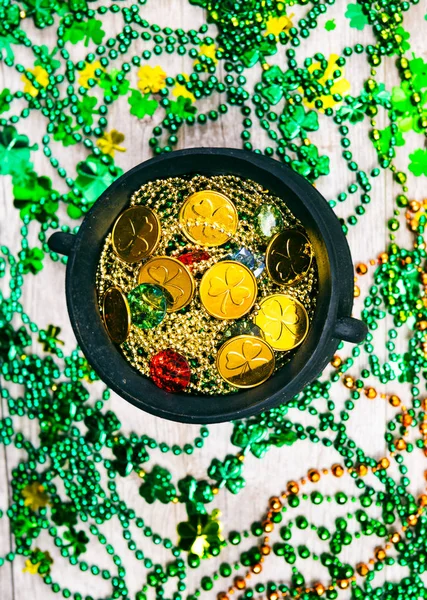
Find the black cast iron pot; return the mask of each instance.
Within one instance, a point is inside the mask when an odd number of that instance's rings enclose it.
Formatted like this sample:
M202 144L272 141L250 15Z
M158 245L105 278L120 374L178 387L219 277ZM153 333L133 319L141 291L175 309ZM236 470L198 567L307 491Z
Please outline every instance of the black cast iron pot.
M69 256L66 275L66 296L69 315L78 342L88 361L104 382L118 394L139 408L160 417L180 422L199 423L212 423L242 418L276 406L289 400L320 374L332 357L340 340L356 343L363 341L367 332L365 324L351 317L353 298L353 268L349 248L338 219L323 197L301 176L275 160L240 150L216 148L194 148L162 155L140 164L118 179L103 193L84 219L77 235L57 232L49 238L49 247L54 251ZM149 180L197 173L206 175L231 174L254 180L284 200L290 209L303 222L313 247L318 264L319 286L317 305L308 336L289 363L262 385L227 396L202 396L167 393L132 368L108 336L98 309L95 285L95 275L104 241L119 214L127 207L132 193Z

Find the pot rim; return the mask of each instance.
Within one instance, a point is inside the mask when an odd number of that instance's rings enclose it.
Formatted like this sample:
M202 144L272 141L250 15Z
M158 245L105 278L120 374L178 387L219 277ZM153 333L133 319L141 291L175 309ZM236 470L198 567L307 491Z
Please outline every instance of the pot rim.
M340 339L334 333L338 319L350 316L353 300L353 278L351 257L347 242L337 217L321 194L302 177L284 165L267 157L242 150L223 148L191 148L157 156L137 165L114 182L101 195L85 217L77 235L67 264L66 283L67 306L72 326L79 344L88 361L104 382L119 395L136 406L156 416L179 422L207 424L238 419L270 409L297 394L322 371L335 351ZM302 210L310 214L320 234L319 238L326 248L328 263L325 267L329 273L329 280L322 283L329 288L329 296L321 316L316 308L313 322L323 326L312 353L301 367L292 369L292 364L303 349L306 342L301 345L293 359L267 382L256 388L239 392L230 396L198 396L186 394L170 394L160 389L150 380L144 377L130 365L109 338L99 313L94 280L88 273L98 261L102 245L93 252L87 251L93 238L94 223L101 218L101 207L124 210L133 192L147 181L192 172L177 168L178 163L197 158L208 159L207 169L195 168L193 172L238 174L231 168L213 169L209 163L209 157L214 161L217 156L230 162L237 161L244 166L275 180L275 186L261 183L272 192L276 186L287 187L299 200ZM263 399L259 398L260 392L268 383L283 377L286 370L290 380ZM257 399L238 409L228 407L238 395L242 399ZM102 219L110 232L116 217ZM222 410L213 412L205 409L219 402ZM129 183L136 175L139 183L129 191ZM149 175L160 168L166 172L162 175ZM110 355L108 346L114 348L116 358ZM254 175L253 180L260 182L258 177ZM190 411L183 408L193 406Z

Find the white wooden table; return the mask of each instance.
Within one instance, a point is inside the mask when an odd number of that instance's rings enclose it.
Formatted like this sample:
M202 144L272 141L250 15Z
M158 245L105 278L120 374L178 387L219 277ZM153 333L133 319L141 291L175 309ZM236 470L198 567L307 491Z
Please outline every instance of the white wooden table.
M221 509L224 531L249 529L251 523L263 517L270 496L280 493L288 480L300 477L311 467L330 467L337 459L336 453L320 444L299 441L297 447L273 448L261 461L249 455L245 466L246 488L235 496L223 490L209 507ZM42 328L52 323L61 327L61 338L66 341L65 351L71 351L76 343L67 314L64 289L65 267L47 259L42 273L25 278L23 303L33 320ZM386 221L393 216L394 198L398 190L388 173L383 173L376 181L367 215L347 235L355 262L367 262L385 250L388 240ZM346 1L340 0L320 20L320 25L298 51L298 60L319 50L326 56L340 53L345 45L374 42L369 26L362 32L349 28L344 16ZM158 464L170 469L175 480L188 474L202 479L213 456L222 458L236 449L230 443L231 424L209 426L210 434L203 449L195 452L193 456L153 453L151 465ZM199 427L168 422L143 413L112 393L108 408L118 415L125 432L145 433L170 445L190 442L198 435ZM358 402L348 426L349 435L371 455L380 458L385 452L384 433L387 419L394 413L383 399L372 401L363 397ZM157 116L139 121L130 115L126 97L122 97L109 111L109 129L116 128L125 134L126 153L116 155L118 165L127 170L150 157L147 143ZM176 541L176 524L186 518L184 505L147 504L138 494L140 479L133 475L124 479L117 477L119 493L155 531ZM184 127L180 134L179 148L202 146L241 147L239 108L234 108L216 122L204 126ZM317 187L326 198L334 198L352 182L352 175L345 166L337 132L330 119L326 129L324 117L320 115L321 129L310 137L331 159L331 175L319 179ZM39 577L23 572L25 558L17 557L15 561L0 568L0 600L46 600L53 595ZM81 591L99 598L108 595L109 583L72 568L60 556L45 531L37 541L37 546L50 552L54 559L52 578L73 591ZM140 13L150 22L186 29L196 28L205 22L205 14L185 0L150 0ZM0 242L18 253L20 221L18 211L13 207L10 176L0 177ZM125 561L128 585L132 597L145 580L146 572L128 550L117 521L113 519L102 528ZM375 153L367 137L369 122L351 128L352 150L361 168L368 172L377 165ZM422 2L411 10L404 26L411 32L412 51L427 60L425 37L427 25L424 19L426 4ZM222 561L235 561L243 549L254 543L252 538L236 547L228 546L218 557L205 561L198 570L190 571L188 593L198 584L203 574L211 574ZM20 457L14 448L0 446L0 508L6 509L10 498L8 475ZM369 68L364 56L354 55L347 63L346 76L351 83L351 93L358 94L369 75ZM152 66L160 64L169 75L190 72L191 58L163 54L150 60ZM281 559L272 555L258 581L276 580L289 581L291 568ZM353 564L372 556L374 540L364 537L350 546L351 550L339 556ZM319 507L310 506L310 515L319 524L332 525L335 518L351 509L348 505L325 510L324 504ZM339 490L356 493L353 480L347 476L340 479L324 478L315 489L331 494ZM412 492L422 492L425 460L420 451L412 453ZM56 142L55 147L64 165L71 172L85 152L75 146L65 150ZM398 82L394 60L388 59L377 69L379 81L384 81L389 89ZM31 141L40 143L46 124L39 113L24 123ZM29 21L24 28L34 40L52 47L56 42L54 29L36 30ZM2 61L0 65L0 87L8 86L11 90L22 89L20 78L13 69L7 69ZM161 546L157 547L140 534L137 542L157 562L163 563L171 558ZM14 417L15 428L37 444L38 430L37 422ZM14 547L7 518L0 519L0 556ZM34 154L36 171L51 176L57 189L63 189L63 183L56 178L46 159L40 151ZM425 189L425 179L409 176L409 198L422 200ZM94 543L89 547L84 559L103 567L112 566ZM422 144L414 137L398 150L398 163L407 170L409 150ZM387 329L393 325L387 317L376 334L376 353L384 353ZM299 537L315 552L323 549L315 533L307 530ZM122 26L120 17L109 14L103 21L108 37ZM363 295L372 281L371 275L360 279L362 297L355 302L354 315L358 315L363 307ZM303 564L308 583L320 573L318 564L306 560ZM31 69L33 60L27 50L13 46L19 61ZM376 385L381 392L397 393L408 400L409 388L396 384L386 389ZM334 386L333 397L338 406L349 397L344 386ZM337 207L336 212L343 217L349 215L354 197ZM289 417L307 425L311 415L292 410ZM253 144L266 145L263 130L253 129ZM336 18L337 28L331 32L324 30L324 22ZM399 235L409 248L411 238L402 226ZM77 55L76 46L70 46L73 60L82 59L87 49ZM282 51L270 61L284 66L284 55ZM353 373L357 375L364 366L363 359L355 362ZM294 7L288 11L302 17L306 9ZM214 590L226 589L227 581L221 578ZM202 108L215 107L215 98L203 102ZM378 577L378 582L391 575L386 568ZM315 407L324 411L324 400L319 400ZM403 569L393 567L393 572L403 576ZM384 127L382 110L377 125ZM40 345L34 342L33 350L40 353ZM340 354L347 357L350 349L346 347ZM340 598L348 598L348 592L340 592ZM136 74L134 70L132 87L136 87ZM6 416L6 407L3 401L2 416ZM247 76L255 77L255 68ZM214 591L204 597L213 598Z

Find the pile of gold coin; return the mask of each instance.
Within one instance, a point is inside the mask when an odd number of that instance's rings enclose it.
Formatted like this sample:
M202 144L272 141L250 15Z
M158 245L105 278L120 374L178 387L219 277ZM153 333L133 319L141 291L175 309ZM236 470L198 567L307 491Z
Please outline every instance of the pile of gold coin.
M100 309L106 329L112 341L118 344L129 363L165 391L217 395L260 385L292 358L294 351L306 338L315 309L318 279L316 262L312 247L303 226L287 207L285 202L255 182L230 175L208 177L198 175L186 178L177 177L149 182L133 194L129 207L120 214L105 241L99 263L96 284Z

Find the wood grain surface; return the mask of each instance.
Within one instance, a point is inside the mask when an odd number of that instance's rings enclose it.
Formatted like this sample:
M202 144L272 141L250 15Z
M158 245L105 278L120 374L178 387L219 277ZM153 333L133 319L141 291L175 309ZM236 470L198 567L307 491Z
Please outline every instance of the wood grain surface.
M211 506L221 509L224 531L248 529L253 521L262 518L270 496L281 492L288 480L300 477L311 467L330 467L337 459L336 452L321 445L301 442L296 447L272 448L261 461L249 455L245 466L246 487L237 496L222 491ZM67 315L64 287L65 267L46 259L44 269L35 277L30 275L25 278L22 302L31 318L42 328L52 323L61 327L61 337L66 343L65 349L70 352L76 344ZM348 237L355 263L373 259L386 248L388 238L386 223L393 216L395 195L398 191L388 173L381 173L372 190L372 201L357 227L351 227ZM298 61L319 50L325 55L340 54L345 45L374 42L369 26L363 32L349 28L344 16L346 1L338 0L319 21L319 26L298 50ZM185 444L199 435L199 427L168 422L143 413L113 394L108 407L117 414L125 432L145 433L161 442ZM159 464L171 470L175 480L189 473L196 477L204 477L211 459L234 451L230 442L231 424L209 426L210 434L204 447L191 456L153 453L150 465ZM108 124L124 133L127 153L117 155L117 162L125 171L150 157L148 142L157 117L138 120L130 115L126 97L122 97L110 108ZM363 396L358 402L348 426L349 435L370 454L379 458L385 453L384 430L392 413L384 400L371 401ZM186 517L183 505L147 504L138 494L140 479L135 474L125 479L117 478L118 491L124 501L160 535L176 540L176 524ZM345 165L336 126L321 114L321 129L310 137L331 159L331 175L319 179L317 187L327 199L334 198L354 180ZM240 109L234 108L224 117L205 126L184 127L180 134L179 148L203 146L241 147ZM39 577L23 572L25 558L19 557L0 568L0 600L46 600L54 595ZM51 577L73 591L80 590L97 598L108 597L109 583L73 568L60 558L48 534L43 532L37 542L38 547L49 551L54 558ZM203 12L185 0L150 0L140 13L150 22L187 29L199 27L206 20ZM18 253L20 223L18 211L13 207L10 176L2 176L0 180L0 242ZM111 519L101 529L124 560L131 598L145 580L146 571L128 549L117 519ZM368 138L369 124L366 120L351 129L352 151L359 166L368 172L377 165L376 155ZM413 51L426 60L424 16L426 5L422 2L411 10L404 26L410 31ZM233 562L251 541L247 539L238 548L229 546L216 558L205 561L200 568L190 573L187 592L191 593L203 574L211 574L223 560ZM20 457L13 447L0 446L0 508L6 510L11 498L7 476ZM364 56L354 56L347 63L345 76L351 83L351 92L356 96L371 72ZM307 502L302 510L319 524L332 525L336 517L349 511L349 506L338 507L335 503L328 506L315 507ZM164 54L149 61L151 65L160 64L169 75L190 72L191 58ZM289 581L291 567L275 555L269 561L258 581L276 580ZM352 563L372 557L374 540L364 537L351 545L351 551L339 557ZM72 173L77 162L84 157L83 148L65 148L55 142L53 148L64 167ZM356 493L353 480L346 476L339 480L324 477L316 489L331 494L339 490ZM137 543L155 562L164 563L171 558L161 546L156 546L135 529ZM40 142L47 124L37 112L23 123L32 142ZM23 26L33 40L55 47L55 27L37 31L30 21ZM389 89L398 82L394 60L388 59L377 70L377 79L384 82ZM0 63L0 87L8 86L12 90L23 89L19 74ZM56 178L47 160L40 151L34 154L36 171L53 177L55 188L65 191L63 182ZM38 428L36 421L14 417L15 428L37 444ZM91 542L84 559L103 568L112 564L96 544ZM0 519L0 556L14 549L7 519ZM422 492L422 454L413 454L413 492ZM387 330L392 324L387 317L376 334L376 353L383 359ZM110 14L102 19L109 38L122 27L121 17ZM425 193L425 183L411 176L409 180L409 197L420 200ZM321 543L314 531L305 530L299 537L314 551L321 552ZM415 147L415 139L398 149L398 164L407 169L409 152ZM33 58L28 50L15 46L18 62L32 68ZM333 399L339 407L349 398L345 387L334 386ZM357 199L355 195L335 209L339 217L346 217ZM408 388L393 383L389 388L376 386L381 392L398 393L409 399ZM308 582L316 578L319 568L316 562L305 561L304 567ZM266 145L265 131L253 128L254 147ZM294 410L289 417L306 425L314 418ZM72 61L82 59L88 49L71 46ZM215 592L226 588L226 580L221 580L205 598L216 598ZM325 20L336 18L337 28L330 33L324 29ZM362 294L373 283L370 275L360 280ZM203 101L201 109L218 106L218 97ZM284 49L270 61L285 66ZM363 299L355 301L354 316L358 315L363 307ZM143 51L140 39L133 46L134 55ZM353 373L359 373L365 364L356 360ZM255 68L246 74L255 81L260 74ZM304 8L293 7L296 18L304 14ZM317 410L326 410L325 400L318 400ZM402 230L399 235L409 244L409 235ZM101 386L92 383L93 398ZM382 112L378 119L378 127L384 126ZM377 579L388 578L386 568ZM347 357L351 348L346 347L341 354ZM1 408L3 417L7 415L4 401ZM133 87L136 83L136 72L132 71ZM339 598L348 598L348 592L343 591ZM33 350L39 353L40 347L35 342Z

